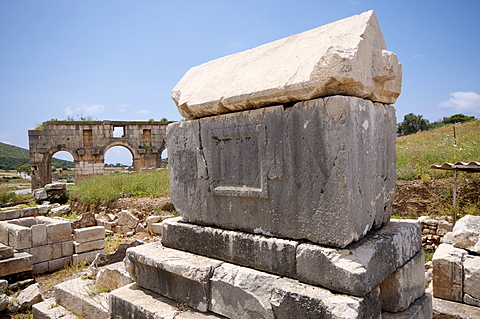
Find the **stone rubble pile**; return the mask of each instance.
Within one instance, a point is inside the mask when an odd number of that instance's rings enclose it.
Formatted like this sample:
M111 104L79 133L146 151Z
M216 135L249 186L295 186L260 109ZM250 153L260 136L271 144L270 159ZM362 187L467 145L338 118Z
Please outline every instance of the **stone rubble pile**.
M175 87L172 96L183 116L193 120L169 124L167 131L171 192L172 200L181 217L164 221L162 241L128 249L125 264L135 283L113 291L109 296L110 316L118 318L183 316L193 318L432 318L432 297L425 293L424 260L420 224L415 221L390 221L391 207L395 191L395 109L390 105L400 93L401 67L393 53L387 51L375 14L370 11L319 28L192 68Z
M442 239L447 233L452 231L453 227L453 224L445 220L441 220L433 219L427 216L421 216L418 220L420 223L422 230L422 248L425 250L436 250L440 244Z
M453 231L445 235L441 244L440 244L433 257L433 297L457 303L456 305L437 300L435 305L434 310L439 312L448 306L452 308L457 308L460 313L468 314L473 318L480 317L480 255L480 216L467 215L459 220L453 228ZM440 309L437 310L437 302Z

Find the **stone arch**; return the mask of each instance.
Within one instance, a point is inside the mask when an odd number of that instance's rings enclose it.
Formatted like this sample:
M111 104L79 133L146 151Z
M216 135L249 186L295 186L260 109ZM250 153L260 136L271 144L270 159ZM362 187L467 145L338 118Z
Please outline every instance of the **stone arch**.
M74 150L67 146L63 145L58 145L56 146L51 148L46 151L43 155L43 157L42 162L45 168L47 168L45 171L45 175L47 184L52 182L52 176L51 165L52 159L54 154L61 151L65 151L72 155L74 162L74 169L77 164L78 160L78 156L75 152Z
M166 146L166 127L171 122L153 121L49 121L42 123L42 129L36 130L29 130L30 162L32 169L32 189L41 188L46 184L51 182L51 175L50 168L52 155L59 151L66 151L73 155L75 166L75 181L79 181L93 175L99 175L104 173L104 159L106 151L113 146L125 146L132 154L134 170L140 171L144 169L161 167L161 154ZM121 136L113 134L114 130L120 128L122 132Z
M138 152L134 146L127 142L123 141L114 141L103 147L102 152L102 158L104 164L105 162L105 156L108 150L113 147L117 146L121 146L126 148L130 153L132 156L132 165L135 171L136 169L136 163L140 158L140 156Z

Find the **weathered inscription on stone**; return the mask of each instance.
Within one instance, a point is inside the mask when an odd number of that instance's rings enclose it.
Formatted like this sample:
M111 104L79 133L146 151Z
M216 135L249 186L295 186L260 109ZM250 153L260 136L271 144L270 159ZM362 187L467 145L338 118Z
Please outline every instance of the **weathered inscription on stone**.
M266 183L266 179L264 166L265 124L257 124L238 127L211 129L212 147L211 157L212 169L212 178L211 191L213 195L257 197L268 197Z

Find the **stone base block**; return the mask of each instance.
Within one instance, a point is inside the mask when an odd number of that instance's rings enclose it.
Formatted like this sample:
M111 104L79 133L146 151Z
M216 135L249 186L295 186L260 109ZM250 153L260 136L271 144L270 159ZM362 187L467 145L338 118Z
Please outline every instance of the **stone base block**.
M25 252L15 253L13 257L6 259L0 260L0 278L3 277L14 274L23 273L21 272L31 271L33 268L33 256Z
M454 247L448 244L440 244L432 258L433 266L433 297L460 302L463 302L463 261L466 255L468 254L466 250Z
M143 245L127 250L127 256L131 266L129 270L130 274L141 288L145 288L198 310L204 312L208 311L208 303L210 299L210 279L214 270L223 262L216 260L164 247L157 243Z
M467 319L480 318L480 308L462 303L456 302L451 301L438 298L433 298L433 312L434 318L449 319Z
M215 270L211 279L211 298L209 310L213 312L224 316L228 318L260 318L273 319L274 315L270 304L271 294L279 277L277 276L255 270L226 263L224 263Z
M105 235L105 228L101 226L96 226L92 227L88 227L74 230L75 241L79 243L83 243L104 239Z
M78 317L60 305L55 302L54 298L50 298L40 303L35 304L32 306L32 310L33 318L38 319L56 319L60 318L65 319L78 319Z
M97 250L83 253L79 254L73 254L72 257L72 262L75 263L79 263L83 261L88 262L86 263L91 263L95 260L96 256L100 253L105 253L105 250L103 249L101 250Z
M0 244L0 260L1 260L13 257L14 255L14 250L13 248L8 246L1 243ZM1 228L0 230L1 232Z
M181 122L171 123L167 129L167 147L169 151L169 164L171 195L175 207L182 217L192 223L292 239L305 239L314 243L342 248L364 237L369 230L379 228L389 221L395 189L395 109L391 106L349 96L331 96L288 105L280 105Z
M276 286L272 294L271 304L276 319L307 318L381 318L380 314L381 312L379 298L379 289L374 289L371 293L364 297L357 297L332 293L325 289L301 283L297 281L288 279L282 279L276 282Z
M407 310L413 302L424 294L425 290L425 260L423 252L420 251L402 267L398 269L380 284L381 293L380 297L382 304L382 310L392 312L394 313Z
M160 294L181 304L189 305L198 310L211 312L230 318L350 318L381 318L380 288L376 287L363 296L354 296L350 294L343 294L307 284L295 280L185 252L164 247L157 242L132 248L127 251L127 268L139 287ZM416 308L408 308L406 313L425 313L425 305L417 300L422 305ZM419 260L424 256L420 253L411 262ZM408 286L405 292L411 290ZM135 303L130 299L128 303Z
M211 227L204 227L182 222L181 218L173 218L163 221L164 227L162 239L162 245L168 247L186 251L256 269L284 276L296 278L296 251L299 241L288 240L260 235L249 234L237 231L232 231Z
M342 249L309 244L300 244L297 250L297 275L299 280L303 282L324 287L330 290L363 297L374 289L396 270L402 266L421 249L421 233L420 226L417 221L397 220L392 220L380 230L369 233L365 238Z
M100 250L104 248L105 246L105 241L102 237L102 239L93 241L85 242L78 242L74 241L74 249L76 254L78 254L96 250ZM102 229L104 230L103 226Z
M404 311L395 313L386 312L382 312L382 319L409 319L413 318L418 319L431 319L433 314L432 305L432 296L426 292L422 297L418 298L413 304L411 304L409 308Z
M108 314L108 293L100 293L96 292L93 280L85 280L81 278L76 278L71 280L64 282L54 286L54 290L55 300L65 308L74 313L85 318L110 318Z
M135 284L131 284L113 291L109 295L110 314L111 318L144 318L167 319L173 318L180 319L193 319L222 318L212 313L204 313L190 309L178 308L179 304L176 302L155 293L149 290L143 289Z

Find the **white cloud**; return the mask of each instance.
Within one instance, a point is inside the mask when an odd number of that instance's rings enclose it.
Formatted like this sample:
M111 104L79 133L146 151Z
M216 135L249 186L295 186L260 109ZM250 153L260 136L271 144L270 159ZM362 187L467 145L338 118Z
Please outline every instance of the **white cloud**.
M425 54L417 54L413 55L413 57L414 59L428 56Z
M449 94L451 95L450 99L444 101L439 104L440 107L445 107L454 108L457 113L480 113L480 94L473 92L453 92Z
M65 110L66 115L84 114L89 115L102 113L104 110L104 105L96 104L89 105L83 104L82 104L75 107L67 106Z
M151 112L145 109L142 109L140 110L136 113L141 114L147 114Z

